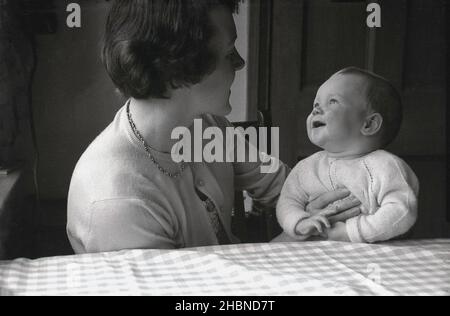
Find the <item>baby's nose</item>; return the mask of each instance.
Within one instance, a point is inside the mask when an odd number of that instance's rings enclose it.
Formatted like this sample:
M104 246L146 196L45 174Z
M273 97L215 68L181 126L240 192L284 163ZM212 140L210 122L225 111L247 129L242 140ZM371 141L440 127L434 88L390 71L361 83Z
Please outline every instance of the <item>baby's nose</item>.
M314 106L312 113L313 115L317 115L322 113L322 110L319 104L317 102Z

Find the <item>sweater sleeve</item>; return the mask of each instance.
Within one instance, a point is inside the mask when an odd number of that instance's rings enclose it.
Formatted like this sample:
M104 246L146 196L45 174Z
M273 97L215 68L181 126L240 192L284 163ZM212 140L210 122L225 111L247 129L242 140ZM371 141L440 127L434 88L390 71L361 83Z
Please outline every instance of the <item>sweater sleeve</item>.
M234 178L235 190L240 191L246 190L255 203L263 208L274 209L279 198L282 187L290 171L289 167L283 163L276 157L269 156L265 153L260 151L246 140L243 134L237 132L236 137L230 137L227 134L227 148L235 150L232 152L227 152L227 156L234 155ZM221 117L216 117L217 123L221 128L233 127L229 121ZM241 162L236 155L240 152L240 148L246 148L246 157L245 162ZM248 162L253 160L249 158L251 150L257 155L256 162ZM234 147L228 144L229 140L234 138ZM226 133L230 133L227 129Z
M311 236L301 236L296 234L295 230L300 221L309 217L309 213L306 212L306 206L309 200L308 195L302 187L300 181L301 179L305 180L303 170L304 166L303 162L300 162L289 175L283 188L277 206L277 219L284 231L286 233L297 240L305 240Z
M371 194L375 194L379 207L377 211L370 215L362 215L347 221L347 231L352 242L365 242L372 243L384 241L397 237L406 233L410 230L415 223L418 215L417 204L419 189L419 182L415 174L407 164L397 157L386 156L382 156L377 159L367 159L366 163L368 171L372 179L371 190Z
M172 249L176 248L175 238L174 237L175 233L170 216L168 211L156 203L147 200L133 199L115 199L111 200L99 201L91 204L89 229L86 235L72 236L72 239L76 238L78 247L77 252L82 252L93 253L118 251L126 249Z

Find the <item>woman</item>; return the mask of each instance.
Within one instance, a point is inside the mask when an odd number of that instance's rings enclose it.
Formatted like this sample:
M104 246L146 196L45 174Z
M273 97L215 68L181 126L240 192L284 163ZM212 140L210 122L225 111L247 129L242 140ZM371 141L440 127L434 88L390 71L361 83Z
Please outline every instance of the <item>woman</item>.
M246 64L235 48L236 30L232 15L237 6L237 0L117 0L113 4L107 21L103 57L106 69L119 91L129 99L108 128L90 145L76 166L69 191L68 214L68 236L76 253L157 248L171 249L239 242L231 233L231 216L235 190L247 190L260 205L274 207L289 170L283 163L276 173L266 174L260 172L261 163L175 163L170 153L177 140L170 139L172 131L178 127L192 128L194 119L201 119L204 127L217 127L224 131L231 124L223 117L231 111L229 100L230 90L236 72ZM310 210L324 208L330 203L347 196L348 192L339 191L327 195L309 205ZM341 209L347 209L356 206L346 204Z

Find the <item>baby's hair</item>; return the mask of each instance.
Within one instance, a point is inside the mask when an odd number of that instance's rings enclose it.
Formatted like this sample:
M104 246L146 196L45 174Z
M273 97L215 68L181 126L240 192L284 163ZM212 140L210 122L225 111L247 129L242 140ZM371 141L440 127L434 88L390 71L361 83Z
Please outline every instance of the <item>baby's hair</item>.
M401 96L395 87L388 81L384 78L369 71L355 67L349 67L337 72L336 75L340 75L351 74L360 76L368 80L369 85L367 91L367 96L368 106L374 111L382 116L383 120L381 131L381 146L385 147L392 143L398 134L403 120L403 109Z

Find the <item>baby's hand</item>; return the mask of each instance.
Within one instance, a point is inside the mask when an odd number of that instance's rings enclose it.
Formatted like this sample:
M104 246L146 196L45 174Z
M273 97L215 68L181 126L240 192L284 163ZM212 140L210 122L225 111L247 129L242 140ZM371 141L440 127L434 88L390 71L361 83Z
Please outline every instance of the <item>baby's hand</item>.
M314 215L310 217L299 222L295 230L296 234L305 236L312 235L323 234L325 230L325 228L329 229L331 226L329 221L326 216L327 215Z
M351 241L348 235L346 227L346 223L338 222L332 226L332 228L327 229L326 235L328 240L333 241L347 242L351 242Z

